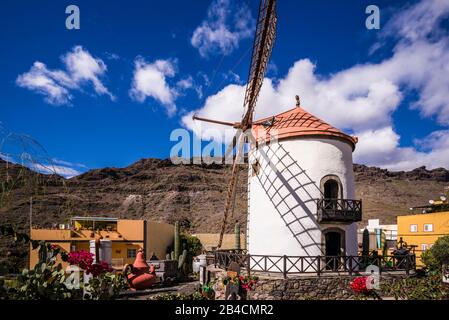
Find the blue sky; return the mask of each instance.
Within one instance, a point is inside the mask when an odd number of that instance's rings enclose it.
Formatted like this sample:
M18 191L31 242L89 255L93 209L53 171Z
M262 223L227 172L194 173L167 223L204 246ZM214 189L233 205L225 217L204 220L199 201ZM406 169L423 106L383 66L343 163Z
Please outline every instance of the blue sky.
M36 139L58 163L61 170L65 168L79 171L108 166L123 167L145 157L167 158L174 143L169 140L172 130L182 127L201 133L189 120L193 113L236 122L242 111L242 97L249 66L249 49L252 44L254 20L257 16L258 1L215 0L181 1L33 1L2 1L0 16L0 121L4 132L24 133ZM266 80L255 116L277 114L294 106L294 94L300 94L305 109L342 129L359 136L360 142L354 157L357 162L399 170L425 165L429 167L449 166L449 99L444 98L449 89L448 0L406 1L311 1L279 0L278 5L278 34ZM65 7L75 3L81 11L81 30L66 30L65 25ZM368 30L365 26L365 9L371 3L381 8L381 30ZM9 147L7 143L1 152L7 154Z

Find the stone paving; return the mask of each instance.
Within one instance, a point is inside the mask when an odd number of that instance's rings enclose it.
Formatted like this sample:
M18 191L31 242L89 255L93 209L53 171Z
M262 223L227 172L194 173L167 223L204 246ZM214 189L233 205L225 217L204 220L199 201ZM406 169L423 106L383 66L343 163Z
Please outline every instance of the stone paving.
M124 300L148 300L153 297L160 294L165 294L169 293L174 294L190 294L196 291L199 285L199 281L193 281L189 282L186 282L175 284L168 286L157 286L157 285L150 289L138 291L128 290L122 293L119 299Z

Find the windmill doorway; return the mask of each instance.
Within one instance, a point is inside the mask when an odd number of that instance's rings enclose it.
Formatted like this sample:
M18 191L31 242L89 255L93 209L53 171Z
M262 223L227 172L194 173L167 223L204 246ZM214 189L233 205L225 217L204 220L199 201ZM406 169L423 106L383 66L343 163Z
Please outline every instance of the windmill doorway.
M324 231L324 251L326 258L326 270L333 270L337 271L340 267L342 262L340 257L344 255L345 249L344 231L338 228L331 228L333 229L328 229Z

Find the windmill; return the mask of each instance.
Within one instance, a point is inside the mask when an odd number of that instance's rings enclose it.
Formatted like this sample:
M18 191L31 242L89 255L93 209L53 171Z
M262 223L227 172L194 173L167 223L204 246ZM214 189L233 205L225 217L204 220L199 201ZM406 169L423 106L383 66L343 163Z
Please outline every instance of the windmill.
M193 116L193 120L198 120L213 123L231 126L238 130L227 149L225 156L236 148L236 155L233 159L232 168L228 186L222 225L218 245L219 249L221 246L228 216L234 207L237 179L237 162L241 155L245 141L245 133L252 128L254 111L257 103L257 99L260 91L275 39L277 19L276 12L276 0L261 0L259 5L258 16L252 52L250 68L243 105L244 109L244 113L241 122L232 123Z

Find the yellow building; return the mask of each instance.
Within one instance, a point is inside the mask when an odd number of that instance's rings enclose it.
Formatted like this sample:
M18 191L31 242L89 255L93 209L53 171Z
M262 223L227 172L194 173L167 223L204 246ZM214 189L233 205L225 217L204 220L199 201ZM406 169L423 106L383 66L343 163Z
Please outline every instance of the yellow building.
M30 229L30 236L32 240L43 240L59 246L67 252L82 250L89 251L89 241L99 239L111 240L112 244L112 266L116 269L121 269L126 264L134 262L138 250L141 249L145 251L145 256L149 259L153 254L160 259L165 259L168 248L173 245L174 235L174 226L163 223L159 223L143 220L128 220L112 218L96 217L73 217L68 225L63 224L51 229ZM33 250L30 246L30 267L33 268L37 263L39 259L38 250Z
M398 233L398 240L402 239L408 246L413 245L417 246L415 250L417 259L417 265L422 265L420 258L422 252L430 248L438 238L449 235L449 211L445 211L439 212L417 214L397 217Z
M219 241L220 233L201 233L192 235L196 237L201 241L201 243L204 249L208 251L212 251L216 249ZM222 250L228 250L235 249L235 234L233 233L231 234L224 234L221 247ZM240 239L240 249L246 249L246 240L245 235L241 232Z

